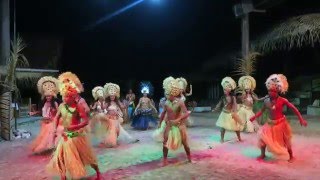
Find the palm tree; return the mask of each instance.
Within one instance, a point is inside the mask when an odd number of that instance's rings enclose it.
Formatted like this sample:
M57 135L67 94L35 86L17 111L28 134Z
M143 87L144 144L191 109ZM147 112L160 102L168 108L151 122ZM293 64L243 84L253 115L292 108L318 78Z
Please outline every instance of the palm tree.
M0 101L1 131L1 136L6 140L12 140L12 133L13 125L16 125L14 115L14 109L10 108L13 101L12 96L13 91L15 96L14 99L18 99L17 98L19 94L19 90L17 86L17 82L16 69L18 66L25 67L29 65L28 61L22 52L26 46L21 37L19 35L14 42L11 42L11 49L10 56L7 63L6 68L6 76L4 82L1 82L0 91L1 92L0 97Z

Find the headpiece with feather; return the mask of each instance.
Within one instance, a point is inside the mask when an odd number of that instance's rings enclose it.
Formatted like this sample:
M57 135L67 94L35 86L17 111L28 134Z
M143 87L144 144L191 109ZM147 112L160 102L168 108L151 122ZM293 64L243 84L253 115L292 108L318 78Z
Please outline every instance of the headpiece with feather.
M154 91L152 84L150 82L146 81L142 82L140 84L140 89L142 94L146 94L144 93L151 95L152 97L153 93L153 89Z
M236 71L235 71L237 75L242 75L239 80L238 83L239 88L242 90L250 89L253 90L256 88L256 82L252 75L255 71L255 63L257 59L258 56L260 56L260 54L256 52L251 52L253 53L249 53L248 56L242 59L239 59L236 64Z

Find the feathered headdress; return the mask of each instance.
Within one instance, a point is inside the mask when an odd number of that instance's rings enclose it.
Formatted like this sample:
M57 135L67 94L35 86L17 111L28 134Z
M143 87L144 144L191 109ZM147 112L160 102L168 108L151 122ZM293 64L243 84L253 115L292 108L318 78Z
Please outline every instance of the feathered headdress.
M140 89L142 94L146 93L147 94L152 95L153 93L153 89L154 91L152 84L151 83L147 81L148 82L141 82L140 85Z
M221 82L221 86L222 86L224 90L227 89L234 90L236 87L236 82L230 77L226 77L224 78L223 78Z
M180 90L178 80L173 78L172 76L171 76L164 79L163 84L163 88L165 92L166 95L178 96L180 94Z
M42 95L42 99L46 96L52 96L56 97L58 93L59 84L57 79L51 76L43 76L45 77L40 78L38 82L37 81L37 86L38 92Z
M93 97L96 101L99 97L103 97L104 99L105 95L105 91L103 87L99 86L98 86L94 88L93 87L92 94Z
M185 78L181 77L179 78L177 78L177 80L179 84L179 88L185 91L188 83L187 82Z
M64 96L68 94L74 95L72 94L78 94L82 92L83 92L83 87L80 80L79 79L76 75L70 72L64 72L66 73L62 73L58 78L60 84L59 86L59 90L61 95Z
M73 74L75 73L69 72L64 72L66 73L62 73L58 78L60 82L61 80L61 82L66 80L73 81L75 85L76 85L80 92L83 92L84 90L83 86L81 82L77 76L78 75Z
M285 76L282 74L272 74L266 81L265 83L268 90L272 89L276 89L279 93L285 94L288 90L289 84L288 84L286 76Z
M113 96L113 95L119 98L120 96L120 89L119 85L112 83L106 83L104 86L105 94L106 92L106 97Z
M256 52L252 52L248 54L248 56L243 59L239 59L236 64L236 75L242 75L239 80L238 83L239 88L243 90L248 89L254 90L256 87L256 82L252 75L255 71L255 64L257 59L261 54Z

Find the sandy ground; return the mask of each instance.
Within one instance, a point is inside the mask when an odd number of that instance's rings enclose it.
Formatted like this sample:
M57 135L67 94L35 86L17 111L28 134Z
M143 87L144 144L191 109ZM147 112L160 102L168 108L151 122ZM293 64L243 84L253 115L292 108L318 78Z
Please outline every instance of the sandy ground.
M219 142L220 138L220 132L214 125L218 115L217 113L200 113L192 115L195 121L195 127L189 128L190 147L192 151L193 163L187 163L183 148L175 152L169 152L169 166L162 167L161 159L162 157L162 144L155 142L152 138L153 129L146 131L137 131L133 130L127 125L125 126L129 133L141 141L135 144L123 144L116 148L111 149L99 148L94 140L93 146L98 155L99 163L102 173L103 179L181 179L185 180L192 179L281 179L291 179L316 180L320 179L320 117L305 117L309 122L309 126L306 128L300 126L296 118L290 118L292 127L294 132L293 143L294 153L297 159L294 163L289 163L284 159L275 159L269 153L266 161L260 162L255 159L260 152L256 145L257 143L257 138L256 134L242 134L244 142L237 142L235 133L230 132L226 134L226 141L223 145ZM22 139L11 142L0 142L0 179L8 180L12 179L17 180L28 180L53 179L45 171L45 166L50 159L50 155L32 156L27 147L39 130L39 122L22 124L19 128L31 131L33 135L31 139ZM89 175L94 175L93 171L89 169Z

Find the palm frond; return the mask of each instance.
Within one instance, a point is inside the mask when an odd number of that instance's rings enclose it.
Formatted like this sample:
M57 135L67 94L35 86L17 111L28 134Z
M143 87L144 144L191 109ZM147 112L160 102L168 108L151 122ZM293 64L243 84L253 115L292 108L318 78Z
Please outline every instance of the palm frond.
M255 65L258 57L262 55L261 54L257 52L250 52L247 57L243 58L237 58L235 66L236 66L235 75L239 75L241 76L248 75L252 75L255 71Z
M29 63L27 59L22 53L23 50L25 49L26 45L21 37L18 35L16 39L16 40L11 42L11 51L10 56L7 62L7 75L5 79L5 83L12 87L16 86L16 68L20 66L21 67L25 67L29 66Z
M293 17L275 27L269 32L264 35L253 43L253 49L257 51L265 53L270 52L274 50L289 50L295 47L299 48L305 45L312 46L312 48L315 44L320 42L320 13L312 13L314 14L309 14Z

